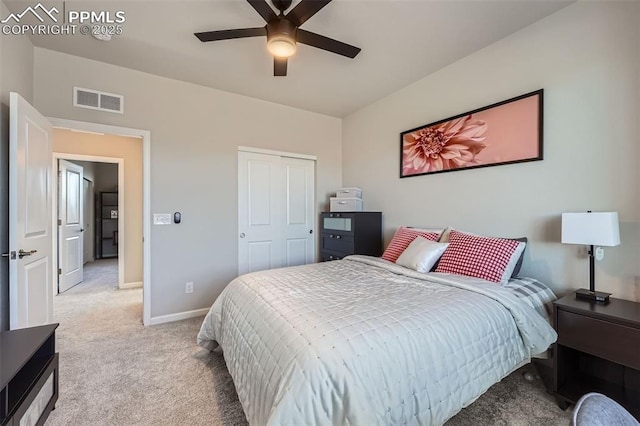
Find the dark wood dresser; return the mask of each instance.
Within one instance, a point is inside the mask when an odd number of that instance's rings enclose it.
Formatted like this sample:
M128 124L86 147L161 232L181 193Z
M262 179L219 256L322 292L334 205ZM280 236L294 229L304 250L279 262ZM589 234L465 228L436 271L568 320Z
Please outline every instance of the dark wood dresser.
M58 397L58 355L55 351L55 330L59 324L51 324L42 326L2 332L0 336L0 420L1 426L36 425L43 425L54 407Z
M608 396L622 405L637 418L640 418L640 303L624 300L611 298L609 303L605 305L576 299L573 293L554 302L554 327L558 333L558 340L555 346L553 389L560 406L565 409L570 403L574 403L583 395L589 392L599 392Z
M356 254L375 256L382 256L382 212L323 212L321 216L321 251L322 261L337 260L349 255Z

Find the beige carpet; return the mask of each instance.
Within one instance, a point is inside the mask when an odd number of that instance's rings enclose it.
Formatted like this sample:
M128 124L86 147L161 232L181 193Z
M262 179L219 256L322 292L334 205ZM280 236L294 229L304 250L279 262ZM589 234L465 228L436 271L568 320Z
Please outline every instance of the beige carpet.
M97 261L88 265L84 282L54 299L55 320L60 323L57 333L57 349L60 354L60 397L47 425L246 425L246 420L222 356L205 351L195 345L195 338L202 318L149 327L142 327L142 293L141 289L117 290L117 264L113 261ZM447 425L569 425L570 413L559 410L538 379L528 383L522 376L524 370L535 372L531 367L525 367L494 386L474 403L449 421Z

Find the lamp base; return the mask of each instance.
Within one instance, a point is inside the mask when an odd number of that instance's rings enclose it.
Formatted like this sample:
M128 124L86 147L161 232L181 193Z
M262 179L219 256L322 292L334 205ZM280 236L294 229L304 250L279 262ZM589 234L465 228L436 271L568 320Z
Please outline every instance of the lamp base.
M611 293L602 292L596 291L591 291L587 289L579 289L575 291L576 299L589 301L604 304L609 303L609 297Z

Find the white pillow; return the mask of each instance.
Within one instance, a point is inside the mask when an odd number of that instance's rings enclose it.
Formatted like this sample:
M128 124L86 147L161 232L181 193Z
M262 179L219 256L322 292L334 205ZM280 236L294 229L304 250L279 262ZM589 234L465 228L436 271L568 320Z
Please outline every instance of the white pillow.
M396 264L424 273L429 272L442 255L449 244L450 243L440 243L432 241L420 236L418 236L413 240L396 261Z

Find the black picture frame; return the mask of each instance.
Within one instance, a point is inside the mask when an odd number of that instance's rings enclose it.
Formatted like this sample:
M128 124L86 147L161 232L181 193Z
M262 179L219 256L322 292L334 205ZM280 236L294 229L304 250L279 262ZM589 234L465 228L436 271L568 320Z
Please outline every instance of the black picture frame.
M400 133L400 178L404 178L456 171L543 160L543 108L544 88L535 91L427 124ZM508 158L503 161L499 160L479 159L480 153L495 142L491 153L502 151ZM530 129L523 133L522 138L514 141L508 134L515 132L520 125L524 129ZM515 153L519 148L527 154L519 155ZM479 119L478 114L482 117L490 117L492 121ZM510 121L509 114L520 119ZM538 134L529 135L530 130ZM496 135L491 140L491 133ZM501 158L494 154L494 158Z

